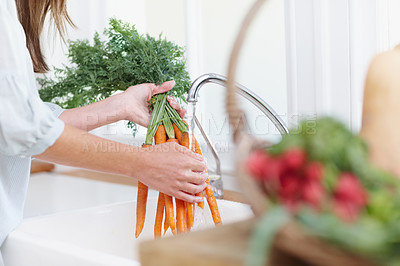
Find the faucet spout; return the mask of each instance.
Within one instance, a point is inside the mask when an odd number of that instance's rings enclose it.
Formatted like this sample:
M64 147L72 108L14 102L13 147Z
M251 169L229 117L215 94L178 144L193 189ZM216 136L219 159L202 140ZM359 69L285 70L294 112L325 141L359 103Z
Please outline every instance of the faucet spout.
M280 117L277 114L263 99L250 90L244 86L236 82L236 86L238 89L238 93L256 106L260 110L270 119L281 135L287 134L289 132L287 127ZM227 78L221 75L210 73L202 75L195 80L192 84L189 90L187 100L189 102L197 102L198 98L199 92L202 86L208 83L214 83L226 87Z

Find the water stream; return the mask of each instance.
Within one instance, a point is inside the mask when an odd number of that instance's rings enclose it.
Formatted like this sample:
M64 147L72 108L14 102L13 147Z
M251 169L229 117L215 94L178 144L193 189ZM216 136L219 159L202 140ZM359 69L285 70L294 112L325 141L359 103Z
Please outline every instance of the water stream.
M187 111L185 117L186 122L187 121L188 124L189 146L194 152L195 143L194 142L195 121L195 118L196 102L188 102L187 107Z

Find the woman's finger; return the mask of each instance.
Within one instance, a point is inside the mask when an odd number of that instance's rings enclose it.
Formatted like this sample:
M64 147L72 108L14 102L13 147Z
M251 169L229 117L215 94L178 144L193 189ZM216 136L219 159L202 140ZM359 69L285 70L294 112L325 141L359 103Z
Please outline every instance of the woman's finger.
M203 198L190 194L187 193L182 191L178 191L174 196L177 198L190 203L198 203L203 202Z
M204 191L207 185L204 181L202 184L198 185L193 184L191 183L187 183L182 187L182 191L186 191L184 192L191 194L195 194Z
M182 108L181 107L181 106L174 97L170 96L167 96L167 100L171 106L171 107L175 109L182 118L184 118L184 117L186 113L186 109Z
M156 94L158 94L166 92L172 89L175 85L175 81L173 80L165 82L160 85L156 86L154 86L151 88L151 92L152 96Z
M185 175L186 180L185 181L189 183L191 183L195 185L199 185L203 186L204 185L206 181L208 176L206 172L190 172Z
M179 112L179 116L180 114L181 118L184 118L187 110L183 108L183 110L182 108Z

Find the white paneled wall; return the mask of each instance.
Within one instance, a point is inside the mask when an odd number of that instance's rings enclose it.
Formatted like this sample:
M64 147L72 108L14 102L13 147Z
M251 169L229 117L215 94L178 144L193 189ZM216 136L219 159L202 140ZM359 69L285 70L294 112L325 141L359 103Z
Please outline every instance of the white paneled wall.
M363 88L366 75L370 61L377 53L391 48L400 41L400 1L392 0L286 0L285 13L288 50L287 49L288 81L288 100L289 120L290 124L296 124L299 117L315 117L325 115L332 115L343 121L356 133L361 126Z
M283 119L287 118L286 67L284 2L280 0L270 0L265 4L253 23L241 53L240 63L237 72L237 81L254 91L270 104ZM253 0L221 0L217 1L209 0L198 1L197 4L187 0L188 8L194 16L199 16L193 23L187 18L189 27L194 28L195 33L188 37L188 42L198 42L196 51L191 51L191 55L194 60L195 74L200 74L213 72L219 74L226 75L230 53L243 19L254 2ZM217 85L205 85L200 93L199 106L199 118L206 130L217 144L225 148L231 145L231 131L224 108L225 102L225 89ZM270 139L279 139L279 133L261 112L247 102L241 103L247 115L250 128L253 134ZM195 23L199 23L201 28L196 28Z

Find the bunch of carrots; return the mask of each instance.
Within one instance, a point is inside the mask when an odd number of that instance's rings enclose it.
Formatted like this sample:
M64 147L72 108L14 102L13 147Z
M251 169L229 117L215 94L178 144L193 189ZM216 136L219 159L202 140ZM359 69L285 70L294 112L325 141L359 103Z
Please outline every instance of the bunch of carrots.
M166 100L166 92L153 97L152 101L153 110L146 137L143 147L148 147L153 145L153 137L155 146L166 142L175 142L189 149L189 141L188 126L186 122L182 120L177 111L170 106ZM170 196L163 193L159 192L154 229L154 238L160 238L162 234L162 228L164 228L164 234L170 228L174 235L190 231L194 224L195 207L194 203L185 202L175 198L175 212L174 209L174 199ZM136 213L136 231L135 235L137 239L143 230L145 221L148 191L148 187L140 182L138 182L137 204ZM218 225L222 224L216 200L211 187L209 179L207 179L207 185L204 191L208 202L214 223ZM202 154L198 142L194 139L191 150L201 155ZM197 205L204 210L204 201ZM196 196L203 196L203 192L201 192Z

